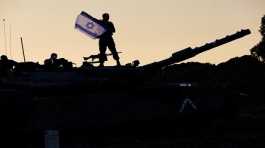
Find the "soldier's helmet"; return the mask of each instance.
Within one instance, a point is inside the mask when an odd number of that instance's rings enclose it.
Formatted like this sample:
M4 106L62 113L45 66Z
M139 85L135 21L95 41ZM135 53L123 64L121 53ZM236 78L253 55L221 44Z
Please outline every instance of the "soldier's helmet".
M9 58L5 55L2 55L0 59L3 61L7 61L8 59Z
M56 53L52 53L51 56L52 59L57 59L57 54Z
M108 21L109 19L109 14L108 13L104 13L102 16L102 17L104 21Z

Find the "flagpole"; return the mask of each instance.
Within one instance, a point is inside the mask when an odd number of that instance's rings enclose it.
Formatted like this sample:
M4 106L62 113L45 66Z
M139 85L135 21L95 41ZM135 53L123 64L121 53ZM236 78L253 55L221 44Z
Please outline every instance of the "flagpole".
M5 21L7 20L3 19L3 23L4 37L4 43L5 53L7 56L7 41L6 34Z
M23 41L22 37L20 37L22 50L24 61L25 63L26 61L24 50Z

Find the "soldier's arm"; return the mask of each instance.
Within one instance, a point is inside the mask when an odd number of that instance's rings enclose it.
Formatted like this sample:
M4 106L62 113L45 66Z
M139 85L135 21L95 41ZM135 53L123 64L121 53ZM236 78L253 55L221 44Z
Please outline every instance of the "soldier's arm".
M115 33L116 31L113 23L111 21L111 29L112 33Z

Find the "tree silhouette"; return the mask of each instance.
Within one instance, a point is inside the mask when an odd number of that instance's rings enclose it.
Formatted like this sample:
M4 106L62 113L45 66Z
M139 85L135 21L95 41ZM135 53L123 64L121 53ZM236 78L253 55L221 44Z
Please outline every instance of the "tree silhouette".
M251 54L252 55L260 60L260 61L265 62L265 15L264 15L261 20L260 32L262 37L262 40L250 50Z

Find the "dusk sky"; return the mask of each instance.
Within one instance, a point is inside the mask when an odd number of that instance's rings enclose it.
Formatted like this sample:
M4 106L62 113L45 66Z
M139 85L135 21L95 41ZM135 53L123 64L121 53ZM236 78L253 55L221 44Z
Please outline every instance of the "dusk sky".
M0 54L5 54L5 45L7 46L8 56L11 57L9 49L11 44L12 54L12 58L18 61L23 61L19 37L22 36L24 41L25 52L27 60L42 63L45 58L49 57L52 52L58 53L59 57L63 57L79 65L82 63L82 57L98 53L98 41L90 38L74 28L75 19L80 12L84 11L97 18L101 18L102 13L107 12L110 14L110 19L114 24L116 28L116 32L114 35L118 51L123 52L120 55L122 64L130 62L135 59L139 59L143 65L169 57L174 52L189 47L193 47L200 46L206 43L247 28L251 30L252 34L236 41L201 54L185 62L191 61L198 62L218 64L234 57L245 55L249 55L249 49L259 42L261 37L258 31L261 17L265 14L265 0L135 0L131 1L123 0L25 0L0 0ZM5 19L5 26L7 42L5 44L4 35L4 24L3 19ZM107 65L114 63L111 56ZM11 31L11 43L10 40L10 29Z

